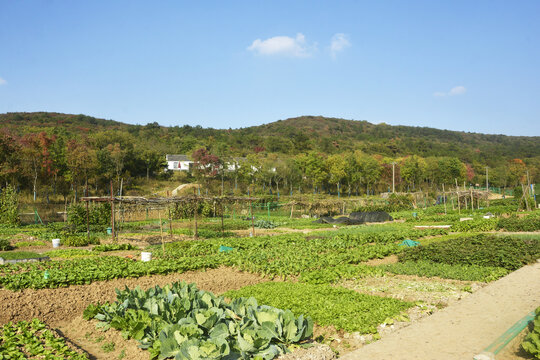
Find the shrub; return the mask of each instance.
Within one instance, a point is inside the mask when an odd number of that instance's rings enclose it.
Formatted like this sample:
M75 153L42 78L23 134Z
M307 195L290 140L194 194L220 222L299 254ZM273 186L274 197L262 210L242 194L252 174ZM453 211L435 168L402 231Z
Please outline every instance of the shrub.
M89 206L88 221L93 230L104 231L110 222L111 216L111 205L108 203L104 203L97 205ZM68 209L68 223L72 232L85 232L87 229L87 219L86 208L84 204L79 203L71 205Z
M18 213L18 195L13 187L9 186L1 190L0 197L0 224L13 225L17 225L21 222Z
M11 245L9 240L4 238L0 238L0 250L5 251L14 249L13 248Z
M95 236L91 236L88 238L86 234L67 234L67 233L62 236L61 241L62 245L66 246L70 246L77 247L86 246L92 244L100 244L99 239Z
M174 219L184 219L193 218L194 214L195 204L191 203L176 203L171 210L171 217ZM208 217L212 215L213 210L213 206L210 202L202 201L197 204L197 215L204 217Z

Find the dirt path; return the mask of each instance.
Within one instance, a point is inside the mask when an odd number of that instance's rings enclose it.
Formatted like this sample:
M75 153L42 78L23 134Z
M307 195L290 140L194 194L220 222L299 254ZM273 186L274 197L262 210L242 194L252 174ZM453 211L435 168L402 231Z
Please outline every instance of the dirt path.
M349 360L355 359L370 360L398 359L403 360L416 359L429 360L455 360L471 359L494 341L516 322L532 310L540 305L540 262L524 267L497 281L490 284L467 297L434 314L362 348L345 355L340 359Z

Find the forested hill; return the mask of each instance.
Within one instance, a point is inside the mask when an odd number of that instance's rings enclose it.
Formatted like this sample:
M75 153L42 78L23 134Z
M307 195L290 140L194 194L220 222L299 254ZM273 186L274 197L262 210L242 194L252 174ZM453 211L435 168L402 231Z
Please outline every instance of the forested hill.
M310 116L305 116L278 121L263 125L237 129L216 129L187 126L162 127L156 121L145 125L133 125L81 115L38 112L36 113L14 113L0 114L0 126L19 136L32 132L44 131L49 134L62 135L67 138L84 136L100 138L99 144L103 142L104 138L117 139L121 143L131 138L143 147L147 146L164 153L183 153L190 154L197 148L205 146L216 152L227 152L231 154L244 156L254 152L262 151L292 155L313 150L329 154L358 150L368 153L391 157L397 157L416 154L423 157L434 156L455 156L466 162L480 162L491 165L499 164L508 159L517 158L525 159L540 156L540 137L493 135L442 130L424 127L394 126L383 124L374 125L369 122Z

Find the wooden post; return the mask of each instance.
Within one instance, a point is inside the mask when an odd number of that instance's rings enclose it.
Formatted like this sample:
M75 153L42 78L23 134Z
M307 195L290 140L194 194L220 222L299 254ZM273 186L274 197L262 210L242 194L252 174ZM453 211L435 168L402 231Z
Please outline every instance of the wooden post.
M115 211L113 195L113 182L111 179L110 186L110 194L111 210L112 233L112 239L114 243L115 241Z
M290 218L292 219L293 218L294 204L295 203L292 203L291 208Z
M170 205L168 208L169 224L169 230L170 236L172 239L173 235L172 222L172 218L171 214Z
M87 238L89 241L89 205L87 200L86 203L86 217L87 233Z
M223 204L221 201L220 205L221 215L221 227L222 237L224 234L224 217Z
M445 216L447 214L446 199L444 184L442 184L443 194L443 199L445 212Z
M252 223L252 234L253 238L255 236L254 223L254 219L252 207L252 202L250 199L250 211Z
M460 202L459 191L457 187L456 188L457 201L458 209L458 213L460 214L461 207ZM457 185L457 182L456 183Z
M527 197L528 197L528 191L529 187L525 188L524 184L521 184L522 188L522 192L523 192L522 198L524 199L526 206L527 211L529 211L531 210L529 205Z
M162 246L163 257L165 255L165 251L164 242L163 232L162 221L161 214L160 210L158 210L158 214L160 225L160 234Z
M471 210L474 211L474 201L472 187L470 189L471 205Z
M197 222L198 204L198 198L196 194L195 193L195 198L194 215L194 224L195 222L194 236L197 240L198 237L198 226Z

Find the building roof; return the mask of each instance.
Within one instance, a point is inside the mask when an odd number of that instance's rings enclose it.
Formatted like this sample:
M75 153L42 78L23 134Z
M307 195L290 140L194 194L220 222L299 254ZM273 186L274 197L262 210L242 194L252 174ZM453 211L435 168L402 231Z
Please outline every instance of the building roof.
M173 155L167 154L166 157L166 161L191 161L187 155Z

